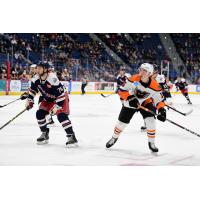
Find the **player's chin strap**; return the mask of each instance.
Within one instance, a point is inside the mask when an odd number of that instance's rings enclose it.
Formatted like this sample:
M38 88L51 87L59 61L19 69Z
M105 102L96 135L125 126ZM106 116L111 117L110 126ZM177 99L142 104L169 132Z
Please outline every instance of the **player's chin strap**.
M199 138L200 136L200 134L197 133L179 124L169 119L167 119L165 120L185 130L193 134L194 135L198 136ZM159 115L155 113L147 108L140 105L138 105L138 109L139 108L146 111L147 112L148 112L156 116Z

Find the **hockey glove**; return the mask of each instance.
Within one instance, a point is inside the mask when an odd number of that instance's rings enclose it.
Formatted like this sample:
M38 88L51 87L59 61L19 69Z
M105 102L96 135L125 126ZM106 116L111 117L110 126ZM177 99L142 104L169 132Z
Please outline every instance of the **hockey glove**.
M62 110L62 107L58 106L60 105L55 104L51 110L50 114L51 112L51 115L55 115L57 112Z
M166 120L166 112L165 108L160 108L158 111L157 119L163 122Z
M27 98L25 106L27 110L29 110L33 107L34 103L35 102L31 99Z
M24 92L20 97L21 100L24 100L28 98L28 93L26 92Z
M129 106L134 108L138 108L139 102L135 95L130 95L127 99L128 103L129 101Z

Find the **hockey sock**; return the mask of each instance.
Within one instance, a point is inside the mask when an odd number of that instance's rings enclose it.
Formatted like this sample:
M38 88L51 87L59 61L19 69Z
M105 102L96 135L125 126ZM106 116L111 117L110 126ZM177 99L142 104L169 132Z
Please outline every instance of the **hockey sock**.
M45 118L48 113L47 111L40 109L38 111L37 109L36 115L37 121L40 128L41 132L46 132L47 128L46 118Z
M114 129L114 133L113 136L114 138L118 138L121 133L125 128L127 125L127 124L120 121L118 121Z
M145 121L145 122L147 129L147 133L148 141L150 142L154 142L155 138L155 127L156 127L155 123L156 121L154 117L148 117L144 119Z
M58 120L62 125L67 135L67 137L72 136L70 135L74 135L74 133L71 122L69 119L68 115L65 113L60 113L60 115L59 113L57 117L58 119Z

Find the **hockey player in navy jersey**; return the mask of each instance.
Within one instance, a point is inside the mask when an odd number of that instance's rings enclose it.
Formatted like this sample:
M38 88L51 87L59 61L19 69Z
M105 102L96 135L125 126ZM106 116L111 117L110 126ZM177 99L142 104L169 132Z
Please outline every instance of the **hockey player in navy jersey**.
M172 104L172 97L170 91L170 86L168 84L164 74L159 74L157 69L156 71L155 69L153 76L152 74L152 78L156 80L158 82L162 89L162 92L164 99L165 102L170 105Z
M183 95L187 99L188 103L188 104L192 104L192 103L189 97L188 92L188 84L184 78L181 78L179 76L175 82L175 84L177 91L180 90Z
M37 140L38 144L48 143L49 137L49 128L47 128L46 116L50 113L56 115L58 120L62 125L66 133L68 140L66 143L67 146L74 144L78 142L75 136L69 116L69 102L68 95L63 86L60 82L57 77L54 73L48 73L49 66L50 67L48 63L39 63L37 69L37 75L32 79L28 97L26 101L26 107L28 110L32 108L34 104L34 98L37 93L40 92L42 98L43 98L36 113L36 117L41 131L42 132L41 136Z
M30 67L30 71L29 73L30 79L28 80L32 80L33 77L37 75L37 66L36 64L32 64ZM54 123L53 119L51 114L47 115L49 116L46 116L48 122L47 125L53 125ZM24 92L22 95L21 93L20 99L23 100L27 99L28 97L29 92L28 91ZM42 97L41 95L39 98L38 104L40 104L43 98Z
M125 84L126 79L131 76L130 74L126 73L125 68L120 68L119 74L118 75L116 79L117 83L117 87L115 93L119 94L117 93L121 91L123 90L119 87L123 86L123 84Z

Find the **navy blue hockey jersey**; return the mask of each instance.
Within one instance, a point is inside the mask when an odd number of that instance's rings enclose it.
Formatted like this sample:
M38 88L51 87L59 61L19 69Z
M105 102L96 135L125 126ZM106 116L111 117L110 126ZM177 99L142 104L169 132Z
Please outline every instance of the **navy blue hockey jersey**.
M176 80L175 83L176 88L182 90L186 89L188 86L188 84L185 79L181 79L180 81Z
M57 77L54 73L49 73L47 77L44 81L40 79L41 78L37 75L32 78L31 82L31 86L29 89L29 94L28 98L34 99L33 98L35 97L36 93L40 92L41 95L44 100L48 102L56 102L61 107L65 99L65 94L66 92L64 87L61 83Z

